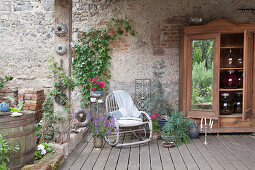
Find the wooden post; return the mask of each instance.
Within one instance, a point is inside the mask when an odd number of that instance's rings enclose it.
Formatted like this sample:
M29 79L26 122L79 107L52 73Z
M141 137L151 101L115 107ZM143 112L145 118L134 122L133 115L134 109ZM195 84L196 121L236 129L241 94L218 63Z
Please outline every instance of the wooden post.
M67 75L71 75L71 64L72 60L71 49L70 45L72 38L72 0L55 0L55 60L59 63L62 68L63 66L63 71L67 73ZM60 114L61 114L62 117L66 118L65 123L60 123L55 126L59 128L60 134L65 132L64 137L58 136L61 138L59 142L66 142L62 140L68 140L70 139L69 130L67 129L69 126L68 116L68 112L64 111L63 107L58 104L54 101L54 111ZM70 93L71 95L70 89L69 89L65 91L66 96L70 101ZM53 81L57 81L56 77ZM57 137L55 134L55 138ZM66 135L67 132L67 137Z

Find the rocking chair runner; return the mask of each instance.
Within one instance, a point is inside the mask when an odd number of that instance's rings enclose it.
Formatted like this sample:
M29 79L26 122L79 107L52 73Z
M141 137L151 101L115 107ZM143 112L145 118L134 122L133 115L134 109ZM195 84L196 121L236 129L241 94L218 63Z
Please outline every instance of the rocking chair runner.
M117 90L109 94L106 98L106 110L114 120L114 129L111 135L105 137L106 142L110 144L112 146L124 146L135 145L145 143L150 141L152 137L152 123L151 119L147 113L143 111L138 111L138 110L134 104L132 99L130 95L124 91L122 90ZM140 141L133 142L127 143L119 143L120 134L124 134L127 133L131 133L135 135ZM149 129L149 135L146 133ZM111 120L113 119L108 119Z

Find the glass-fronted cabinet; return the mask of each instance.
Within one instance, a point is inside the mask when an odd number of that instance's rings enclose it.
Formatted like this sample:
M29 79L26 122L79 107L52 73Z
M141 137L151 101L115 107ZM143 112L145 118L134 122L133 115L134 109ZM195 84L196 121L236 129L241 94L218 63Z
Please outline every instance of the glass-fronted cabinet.
M255 30L255 24L235 24L226 20L216 20L205 25L199 26L190 26L184 27L180 60L180 94L179 103L180 109L186 113L187 117L191 117L197 120L204 118L213 119L218 122L214 126L214 132L255 132L254 108L255 108L253 88L255 89L253 82L255 78L253 74L253 68L255 68L254 36Z

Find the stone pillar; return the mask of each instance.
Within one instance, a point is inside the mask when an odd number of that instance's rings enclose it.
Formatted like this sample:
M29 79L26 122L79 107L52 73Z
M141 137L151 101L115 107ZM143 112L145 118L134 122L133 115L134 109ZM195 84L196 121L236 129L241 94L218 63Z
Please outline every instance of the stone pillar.
M72 39L72 0L55 0L55 59L60 65L67 74L67 75L71 75L71 62L72 60L70 43ZM60 123L55 126L59 127L60 133L64 134L59 136L58 133L55 137L60 138L62 139L58 139L62 142L69 140L69 130L66 128L69 127L68 115L69 113L65 111L64 110L62 106L54 102L54 111L59 113L62 117L66 118L66 122L62 124ZM70 89L69 89L65 91L66 96L70 101ZM57 81L56 77L54 81Z

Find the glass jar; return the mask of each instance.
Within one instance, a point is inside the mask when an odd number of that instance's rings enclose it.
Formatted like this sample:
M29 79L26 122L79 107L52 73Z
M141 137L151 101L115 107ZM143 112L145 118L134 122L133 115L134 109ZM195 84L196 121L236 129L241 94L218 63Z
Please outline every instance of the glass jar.
M235 68L236 66L236 62L234 58L233 50L230 48L226 55L227 56L224 56L223 62L223 66L227 68Z
M237 80L238 88L243 88L243 71L241 70L237 70L236 73Z
M234 112L237 113L242 113L242 104L243 98L243 94L240 90L240 92L236 92L236 94L234 98Z
M235 71L233 70L226 70L225 74L223 76L223 80L222 78L223 82L223 88L229 89L233 89L238 87L238 83L237 78L235 74Z
M236 67L241 68L243 67L243 54L242 49L239 49L236 57Z
M232 114L234 110L234 109L231 96L229 92L224 92L220 93L220 113L225 115L229 114Z

